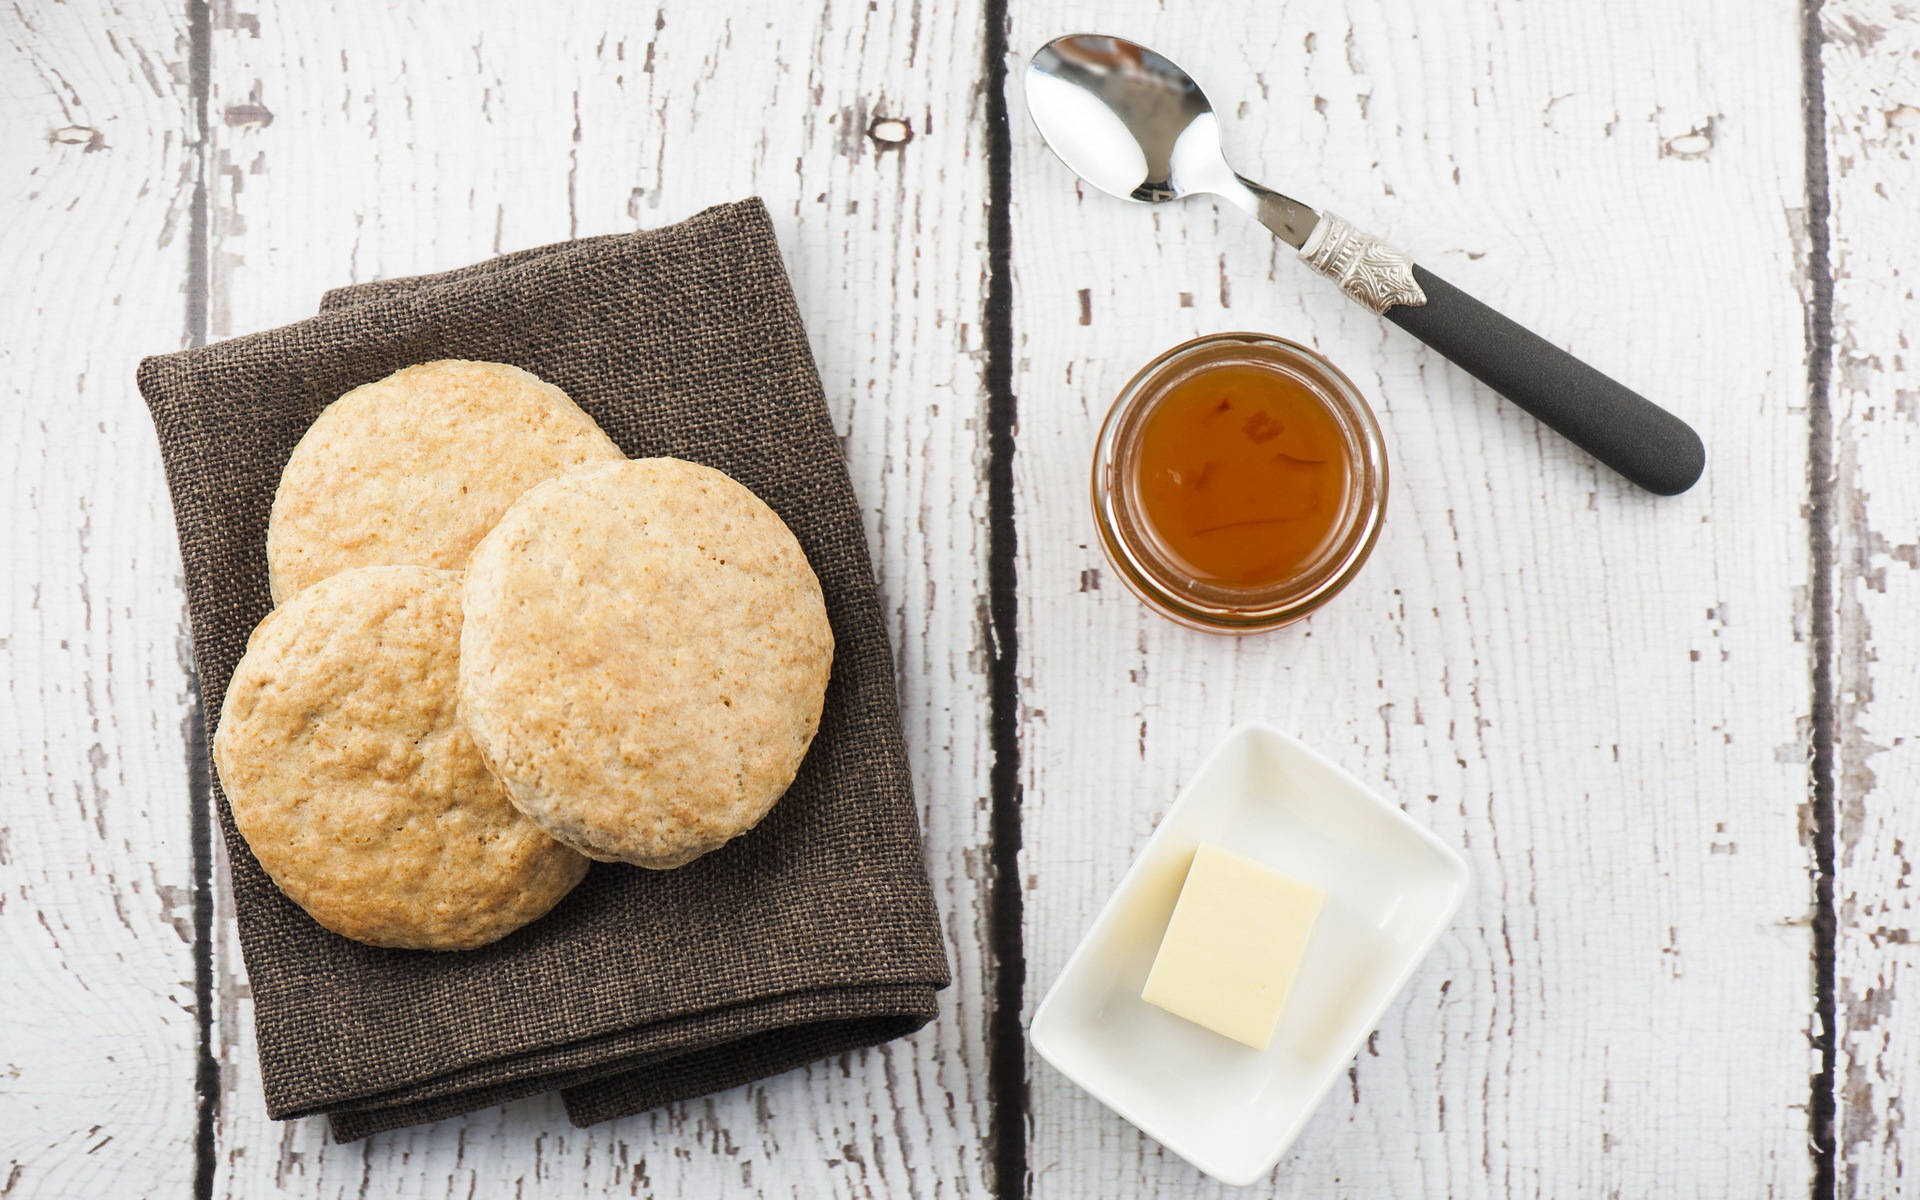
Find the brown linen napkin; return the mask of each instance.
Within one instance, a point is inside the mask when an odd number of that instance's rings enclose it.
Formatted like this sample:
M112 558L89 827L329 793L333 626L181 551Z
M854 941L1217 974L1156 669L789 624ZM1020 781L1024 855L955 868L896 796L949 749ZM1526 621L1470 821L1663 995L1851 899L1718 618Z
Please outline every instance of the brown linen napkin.
M152 412L172 493L205 710L214 722L251 628L271 609L263 545L272 495L292 447L320 410L340 394L409 364L447 357L511 362L563 387L630 456L673 455L724 469L764 498L793 529L822 582L837 648L821 729L794 785L758 829L688 866L667 873L600 863L549 916L481 951L438 953L369 948L323 930L274 888L239 835L217 790L270 1116L328 1114L341 1141L558 1088L578 1125L765 1077L829 1054L893 1039L926 1023L949 976L921 850L887 641L856 503L766 212L758 199L712 208L676 226L525 251L457 272L333 291L319 316L279 329L143 361L138 382Z

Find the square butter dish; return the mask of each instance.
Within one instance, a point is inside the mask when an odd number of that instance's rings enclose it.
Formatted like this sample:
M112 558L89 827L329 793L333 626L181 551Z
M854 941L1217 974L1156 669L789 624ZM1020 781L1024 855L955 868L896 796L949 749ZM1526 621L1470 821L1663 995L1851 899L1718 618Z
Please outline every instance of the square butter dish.
M1468 889L1468 871L1461 857L1390 803L1301 743L1265 725L1248 723L1234 728L1176 800L1035 1012L1029 1032L1035 1051L1076 1084L1202 1171L1230 1185L1250 1185L1273 1168L1457 911ZM1154 1006L1139 997L1197 847L1212 842L1325 891L1327 896L1272 1043L1265 1051L1250 1049Z

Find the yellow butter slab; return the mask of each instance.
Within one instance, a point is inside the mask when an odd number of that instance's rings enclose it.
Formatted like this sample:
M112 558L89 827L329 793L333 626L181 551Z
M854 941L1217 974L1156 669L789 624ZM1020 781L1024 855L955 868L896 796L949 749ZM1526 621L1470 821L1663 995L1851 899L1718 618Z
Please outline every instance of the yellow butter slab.
M1197 850L1142 994L1144 1000L1185 1019L1259 1050L1268 1048L1325 899L1324 892L1219 847L1203 843Z

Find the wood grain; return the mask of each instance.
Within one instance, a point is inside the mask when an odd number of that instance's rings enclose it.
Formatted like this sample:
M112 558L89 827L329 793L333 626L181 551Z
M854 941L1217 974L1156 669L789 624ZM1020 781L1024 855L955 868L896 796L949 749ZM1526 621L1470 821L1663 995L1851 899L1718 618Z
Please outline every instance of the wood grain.
M1148 211L1075 188L1032 136L1016 136L1015 208L1028 958L1036 1000L1181 783L1236 718L1268 718L1328 753L1468 856L1478 881L1462 915L1272 1179L1283 1195L1792 1195L1808 1187L1809 857L1797 830L1807 787L1805 371L1796 257L1802 190L1796 12L1736 3L1364 5L1324 1L1237 11L1228 37L1198 29L1189 13L1142 2L1015 7L1012 47L1022 57L1053 33L1089 26L1138 38L1194 70L1222 109L1229 155L1248 175L1330 207L1696 422L1711 449L1707 480L1672 501L1640 494L1303 270L1258 227L1205 201ZM1186 632L1146 612L1111 576L1093 539L1085 495L1090 446L1104 408L1130 373L1157 349L1205 331L1262 329L1314 343L1351 374L1380 411L1396 476L1385 533L1369 567L1335 605L1299 628L1239 642ZM1035 1062L1032 1163L1039 1197L1214 1193L1194 1171Z
M182 292L196 150L185 89L183 14L172 8L117 13L109 4L87 2L0 11L0 138L4 138L0 239L0 391L0 480L6 517L0 534L0 946L0 1196L183 1195L191 1185L196 1046L190 849L186 816L187 647L174 538L157 451L132 375L140 353L180 347L187 330Z
M1920 226L1912 201L1920 134L1920 13L1906 6L1868 0L1837 0L1821 9L1833 292L1834 357L1832 361L1834 573L1836 821L1837 1182L1843 1195L1888 1196L1902 1193L1904 1166L1915 1159L1915 1131L1907 1127L1904 1094L1914 1086L1920 1031L1920 904L1912 893L1916 818L1920 818L1920 673L1916 673L1913 614L1920 598L1920 472L1920 377L1910 347L1919 274L1913 252Z
M248 996L223 896L219 1032L226 1075L220 1124L218 1194L249 1197L282 1186L310 1196L637 1195L947 1196L982 1192L983 1050L984 707L976 581L983 576L977 328L984 181L975 150L979 15L973 4L925 2L911 8L838 3L729 15L709 5L540 7L495 2L459 11L269 3L216 15L213 46L213 334L223 336L308 316L326 286L467 263L498 251L674 221L706 205L758 192L771 208L865 513L899 666L903 706L933 876L956 974L939 1020L912 1038L717 1096L585 1130L572 1129L549 1097L346 1146L328 1145L322 1122L270 1123L261 1109Z

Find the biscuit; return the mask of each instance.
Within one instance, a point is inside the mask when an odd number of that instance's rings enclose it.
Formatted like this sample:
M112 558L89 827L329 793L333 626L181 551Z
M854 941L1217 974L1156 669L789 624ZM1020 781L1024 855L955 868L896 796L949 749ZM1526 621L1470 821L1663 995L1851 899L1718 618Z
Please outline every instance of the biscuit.
M658 457L592 469L539 484L520 498L474 551L465 580L460 694L463 717L516 805L550 834L592 857L659 869L681 866L753 827L791 784L819 724L834 644L818 579L787 525L751 491L716 469Z
M275 495L266 539L270 587L276 604L335 572L359 566L402 564L459 570L473 547L519 494L538 482L589 465L624 459L622 452L563 391L518 368L497 363L444 360L408 367L347 393L323 410L291 453Z
M457 661L461 622L458 574L405 565L343 571L305 590L260 622L232 679L213 742L214 760L236 825L274 884L325 928L376 946L448 950L490 943L545 914L584 877L588 861L547 836L513 807L457 717Z

